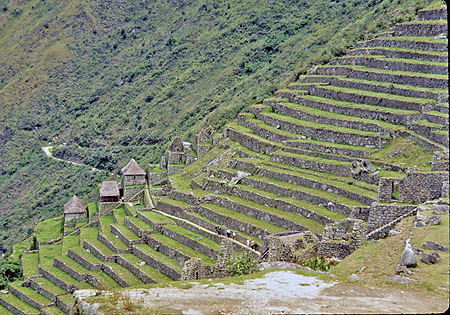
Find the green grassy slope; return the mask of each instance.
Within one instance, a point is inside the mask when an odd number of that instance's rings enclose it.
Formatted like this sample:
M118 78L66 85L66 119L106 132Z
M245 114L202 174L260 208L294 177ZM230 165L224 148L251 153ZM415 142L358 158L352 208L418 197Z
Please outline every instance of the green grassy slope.
M327 0L302 2L290 1L149 1L129 2L82 0L58 1L12 0L1 2L0 27L0 166L0 248L26 235L37 221L61 213L63 204L73 192L84 198L106 174L91 173L88 167L69 166L46 158L39 148L49 142L69 144L69 149L58 153L104 169L115 170L133 155L143 165L159 157L166 143L176 134L188 139L208 120L218 128L251 103L257 102L313 64L320 64L359 41L389 27L393 22L408 21L418 9L432 1L371 1L349 0L331 3Z

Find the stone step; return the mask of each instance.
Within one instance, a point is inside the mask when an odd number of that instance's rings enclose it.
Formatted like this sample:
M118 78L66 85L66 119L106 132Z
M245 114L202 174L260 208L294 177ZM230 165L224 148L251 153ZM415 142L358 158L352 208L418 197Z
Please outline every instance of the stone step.
M448 125L444 125L433 123L423 120L410 125L409 128L410 130L431 140L439 144L446 146L448 145L449 141L448 142L449 134Z
M294 154L287 152L278 151L271 154L270 159L275 162L292 165L298 167L307 169L311 169L315 171L328 173L346 177L354 177L361 181L367 182L374 185L378 184L379 176L377 175L368 174L362 173L358 175L352 173L352 166L350 162L336 161L332 161L325 159L316 158L309 156L304 155Z
M39 309L36 308L31 306L17 297L11 293L7 293L9 294L1 294L0 297L0 305L7 309L8 311L13 313L14 314L20 314L35 315L33 314L39 315L40 313Z
M375 55L381 55L390 58L395 58L415 60L430 61L438 62L443 63L448 63L448 53L443 52L425 51L419 50L407 49L388 47L367 47L361 48L353 49L347 52L347 56Z
M45 307L53 305L54 301L49 300L48 298L40 294L31 288L29 287L21 287L22 281L18 281L8 284L8 291L15 296L32 307L40 310Z
M447 39L436 39L435 36L429 37L400 36L394 36L392 37L387 37L379 38L359 43L354 46L355 49L366 47L384 47L401 48L419 50L423 51L444 52L448 52L448 43Z
M277 142L281 142L290 140L299 139L302 135L306 138L321 141L326 141L332 138L335 143L350 145L363 146L368 145L378 147L383 147L383 138L376 132L363 131L337 126L332 126L322 123L315 123L277 114L267 115L261 114L260 116L270 123L268 126L264 121L250 118L248 114L240 114L238 117L238 123L250 129L256 134L269 140Z
M146 243L157 251L161 252L169 257L175 258L182 264L192 258L201 258L204 264L214 264L215 260L212 259L208 256L202 253L197 251L190 247L178 241L163 234L159 233L154 233L148 237Z
M299 187L305 187L315 189L349 198L365 205L369 205L377 200L377 195L372 192L352 184L345 183L334 180L321 178L310 174L302 173L291 170L281 169L267 163L256 163L250 159L235 159L230 162L230 167L243 171L251 172L251 174L282 181L296 185Z
M324 223L334 222L333 220L317 214L296 204L296 200L288 197L280 198L276 195L271 193L246 186L228 186L225 181L221 181L210 178L205 178L203 184L203 189L211 192L215 195L212 202L221 206L232 210L241 212L243 208L248 210L244 214L266 221L286 229L299 231L310 230L320 234L323 229ZM217 194L228 197L232 202L233 208L229 204L217 203ZM242 209L237 209L235 204L239 204Z
M436 36L442 34L448 34L448 28L446 20L433 20L423 21L417 20L419 21L413 21L401 24L394 25L394 36Z
M396 125L385 123L372 119L367 119L345 115L335 113L294 103L284 103L274 103L270 108L264 105L258 106L260 108L250 107L250 112L254 114L258 119L263 120L266 124L278 126L277 122L271 122L271 120L281 120L288 122L296 123L298 122L296 118L307 121L321 124L347 128L349 129L355 129L363 131L376 132L386 132L391 129L395 129Z
M162 283L166 282L171 281L171 279L143 261L143 260L132 254L120 254L117 259L117 263L128 269L132 273L143 282L147 284L150 283Z
M250 175L242 178L239 182L239 185L256 189L270 193L277 198L290 197L299 206L304 210L302 215L312 218L322 223L330 219L334 221L338 221L351 214L351 206L365 206L364 204L348 198L312 188L306 187L302 187L289 183L285 181L259 175ZM229 180L236 177L238 170L234 169L219 169L212 173L215 177L222 178ZM330 202L333 203L333 211L326 208Z
M0 314L9 315L13 315L14 313L10 311L2 305L2 303L0 300ZM7 302L2 302L5 303Z
M215 261L217 258L218 252L220 249L220 244L207 237L203 234L199 234L192 231L184 227L177 224L169 224L171 225L166 225L161 228L162 232L161 233L197 251L206 255Z
M32 289L48 299L53 302L56 301L57 296L66 294L66 291L65 291L59 287L49 280L41 276L39 277L35 277L27 279L23 284L25 286L32 288Z
M51 307L46 307L41 309L41 313L44 315L64 315L65 313L60 309L56 306L49 306Z
M423 118L433 123L444 125L449 125L449 115L447 114L436 111L432 111L430 112L424 113Z
M445 75L430 74L422 73L399 71L392 71L385 69L379 69L362 66L346 65L327 65L318 67L314 70L313 74L326 75L343 75L351 78L402 84L406 84L423 87L436 88L443 89L448 87L448 77Z
M441 8L436 8L428 10L422 10L418 12L417 20L423 20L421 21L428 20L446 20L447 18L447 6L445 5L441 5Z
M409 59L393 58L377 55L369 55L347 55L346 56L333 59L329 62L329 65L350 65L365 66L370 68L383 69L388 69L393 72L397 71L408 72L413 72L427 74L433 74L448 75L448 62L444 62L426 61Z
M97 239L104 244L115 253L123 253L130 252L130 247L115 234L111 232L111 227L114 223L113 216L104 216L99 219L100 222L101 232L98 233Z
M109 227L111 228L111 233L118 237L123 243L125 243L128 248L135 244L141 243L143 240L129 228L123 224L113 224Z
M143 237L151 233L153 229L152 226L146 223L137 217L127 217L125 218L124 219L124 225L128 227L131 230L137 235L142 238Z
M114 222L114 223L119 224L123 224L123 222L124 218L128 215L124 208L117 208L113 210L113 214L112 214Z
M329 85L325 87L315 87L310 92L311 95L323 97L343 101L384 107L403 110L422 111L427 105L431 105L435 103L435 100L429 99L405 97L391 94L354 89L355 88L340 87Z
M158 252L147 244L138 244L133 246L133 254L139 258L146 262L146 264L154 268L169 278L173 280L177 280L180 278L183 267L176 259L170 258L162 253Z
M249 217L233 212L229 213L227 208L224 213L217 214L212 212L205 208L209 203L204 201L200 202L205 196L205 192L200 189L192 189L187 193L175 190L172 190L167 198L159 198L159 201L164 201L165 205L172 203L177 203L185 201L189 203L181 206L186 211L179 209L178 212L174 212L170 211L170 214L179 216L204 228L214 233L217 233L216 227L221 227L224 232L227 229L236 233L236 241L247 245L247 240L256 242L261 246L261 239L256 236L261 234L257 226L252 226L253 223L257 224L262 222L253 218ZM266 224L266 228L271 229L270 224ZM246 233L251 230L256 232L254 233ZM278 230L282 228L272 226ZM239 221L240 219L244 219L244 221ZM167 211L167 207L163 210Z
M374 92L387 93L408 97L433 99L438 102L444 102L448 101L448 89L442 89L422 88L415 86L399 84L387 83L366 80L354 79L341 76L327 75L306 75L299 78L302 82L306 82L305 84L316 82L325 83L340 87L353 88L361 90L365 90Z
M338 114L364 118L378 120L394 124L407 125L413 121L421 119L421 112L409 110L404 110L379 106L365 104L346 101L341 101L329 98L313 95L302 95L291 100L291 102L325 111L333 112Z
M140 287L145 283L129 270L125 267L117 263L110 262L106 262L103 267L103 271L110 276L122 287Z

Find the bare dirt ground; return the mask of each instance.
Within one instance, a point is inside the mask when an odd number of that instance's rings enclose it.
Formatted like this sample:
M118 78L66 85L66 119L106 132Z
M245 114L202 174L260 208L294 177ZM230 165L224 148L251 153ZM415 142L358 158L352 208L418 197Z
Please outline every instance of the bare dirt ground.
M338 313L443 313L449 308L448 296L433 293L393 286L372 287L334 282L325 282L312 277L300 275L290 271L275 271L267 274L262 278L245 281L244 285L234 284L224 285L220 283L208 285L193 284L192 288L187 289L177 288L170 288L140 289L127 291L134 303L140 304L147 308L163 310L175 310L185 314L239 314Z

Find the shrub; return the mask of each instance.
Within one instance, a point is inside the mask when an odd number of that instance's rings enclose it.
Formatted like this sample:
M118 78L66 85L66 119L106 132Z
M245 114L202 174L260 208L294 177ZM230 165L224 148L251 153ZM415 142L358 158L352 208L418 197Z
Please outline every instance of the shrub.
M227 270L233 274L234 275L243 275L253 273L257 271L258 269L258 264L253 256L248 253L244 253L233 257L227 261Z
M333 260L328 259L323 256L318 256L307 259L302 261L298 260L298 257L295 256L291 262L296 263L303 266L308 267L314 270L324 271L328 271L332 266L337 265L337 262Z

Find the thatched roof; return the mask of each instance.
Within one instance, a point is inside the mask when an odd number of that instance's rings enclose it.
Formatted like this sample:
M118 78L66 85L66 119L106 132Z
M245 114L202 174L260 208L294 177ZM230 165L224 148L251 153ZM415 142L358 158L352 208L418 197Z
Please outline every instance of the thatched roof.
M64 205L64 214L73 214L84 213L86 209L86 207L84 203L75 195Z
M134 159L131 159L127 165L123 168L122 169L122 174L125 175L146 175L145 171L141 169L137 163Z
M118 185L116 181L103 181L102 185L100 189L100 196L107 197L112 197L119 196L119 190Z

